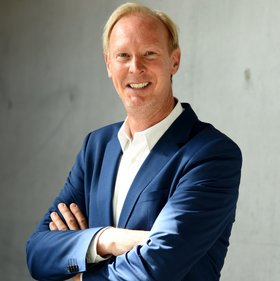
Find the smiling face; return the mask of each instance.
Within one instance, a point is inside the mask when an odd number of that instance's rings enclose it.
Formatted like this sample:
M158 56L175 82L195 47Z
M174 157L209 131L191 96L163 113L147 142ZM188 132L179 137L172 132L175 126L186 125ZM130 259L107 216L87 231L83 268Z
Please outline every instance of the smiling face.
M169 50L168 37L168 32L164 25L157 19L151 16L137 15L127 15L121 18L115 25L112 30L109 40L109 49L108 53L104 55L108 73L124 105L128 115L140 115L149 118L157 115L161 120L170 113L174 104L174 100L172 90L171 76L177 72L180 61L180 49Z

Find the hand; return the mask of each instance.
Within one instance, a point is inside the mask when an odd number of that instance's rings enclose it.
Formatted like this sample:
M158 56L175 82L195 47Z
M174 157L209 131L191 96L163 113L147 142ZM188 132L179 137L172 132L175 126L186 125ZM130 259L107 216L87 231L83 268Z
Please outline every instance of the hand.
M73 281L80 281L80 275L82 274L78 274L73 277L72 278Z
M88 227L87 221L85 217L79 208L75 203L70 204L69 209L64 203L60 203L59 205L58 203L58 208L66 222L66 225L64 222L60 217L57 212L52 212L50 216L52 220L49 224L50 231L51 230L76 230L87 229Z
M111 255L118 256L123 254L131 250L134 246L139 245L143 245L147 240L149 235L149 231L133 230L123 229L110 227L104 230L99 237L97 244L97 253L102 256Z
M58 212L53 212L51 213L51 217L52 221L50 222L49 227L51 231L58 230L72 230L87 229L88 225L86 219L83 214L75 203L70 204L69 208L63 203L58 204L58 208L66 222L66 225L63 221L57 213ZM82 274L78 274L73 277L72 278L73 281L80 281L80 275Z

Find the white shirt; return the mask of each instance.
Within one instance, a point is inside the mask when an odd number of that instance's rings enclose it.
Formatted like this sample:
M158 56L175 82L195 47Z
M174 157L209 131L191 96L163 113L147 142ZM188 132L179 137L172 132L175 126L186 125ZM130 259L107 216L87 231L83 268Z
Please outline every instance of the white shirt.
M129 129L125 121L118 133L118 137L123 153L122 157L120 161L118 172L116 180L115 188L113 200L113 216L115 225L118 225L120 215L126 196L135 177L141 166L152 149L158 141L171 125L183 111L182 105L178 102L170 114L164 119L158 123L151 127L143 131L135 133L132 140L130 134Z
M126 120L123 124L118 133L118 137L123 153L119 166L115 186L113 201L113 216L115 225L117 225L119 220L120 215L126 196L133 181L141 166L152 149L167 130L183 111L183 107L179 101L169 115L158 123L151 127L143 131L135 133L133 139L130 136L130 134ZM97 241L102 231L102 230L96 234L90 244L87 255L87 261L90 263L97 263L104 259L97 254L96 247Z

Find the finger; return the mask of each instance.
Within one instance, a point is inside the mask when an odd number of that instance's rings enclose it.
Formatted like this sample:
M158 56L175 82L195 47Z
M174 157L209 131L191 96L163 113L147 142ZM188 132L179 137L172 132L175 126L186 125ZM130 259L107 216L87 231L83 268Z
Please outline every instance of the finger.
M70 230L79 230L80 228L78 223L76 219L72 213L66 205L67 204L61 203L59 205L58 203L58 208L66 222L67 225Z
M56 212L52 212L50 216L52 220L53 223L57 229L58 230L68 230L68 228Z
M72 278L73 281L79 281L80 279L80 275L82 274L78 274L73 277Z
M70 209L73 214L75 217L78 224L81 230L82 229L87 229L88 227L87 221L85 217L79 208L77 204L73 203L71 204L70 205Z
M72 278L73 281L79 281L80 279L80 275L82 274L78 274L73 277Z
M57 228L55 223L52 221L49 223L49 227L51 231L54 231L59 229Z

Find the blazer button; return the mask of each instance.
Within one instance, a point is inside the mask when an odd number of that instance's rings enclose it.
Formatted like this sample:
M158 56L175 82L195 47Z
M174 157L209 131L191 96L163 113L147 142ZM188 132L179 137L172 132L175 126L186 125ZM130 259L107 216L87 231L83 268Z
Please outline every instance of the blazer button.
M70 273L75 273L79 271L79 267L77 263L77 260L75 259L71 259L68 261L68 265L67 268Z

